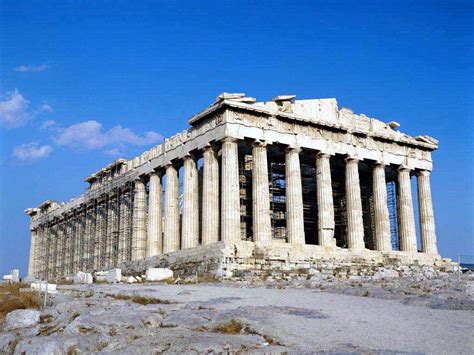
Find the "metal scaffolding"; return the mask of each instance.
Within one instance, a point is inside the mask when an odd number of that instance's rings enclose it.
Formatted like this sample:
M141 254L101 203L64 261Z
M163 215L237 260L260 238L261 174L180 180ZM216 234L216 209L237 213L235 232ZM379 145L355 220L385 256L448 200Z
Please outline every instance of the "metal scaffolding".
M253 158L251 151L246 145L239 146L239 173L240 201L241 239L251 241L253 238L253 225L252 190L252 180Z
M286 224L286 190L285 167L284 162L275 161L271 160L269 164L270 199L270 207L272 219L271 218L273 238L285 240L287 239Z
M386 183L387 189L387 199L389 214L390 226L391 238L391 242L393 250L399 250L399 237L398 228L397 205L397 196L396 181L389 181Z

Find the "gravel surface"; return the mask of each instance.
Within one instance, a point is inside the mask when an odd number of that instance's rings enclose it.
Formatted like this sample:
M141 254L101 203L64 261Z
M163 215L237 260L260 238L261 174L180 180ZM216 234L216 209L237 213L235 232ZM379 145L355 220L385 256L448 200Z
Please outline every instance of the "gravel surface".
M473 277L465 274L459 283L453 276L429 280L398 279L373 282L363 281L292 285L284 284L263 286L226 284L173 285L157 284L58 286L59 294L52 296L50 306L43 311L40 325L27 329L0 333L0 352L31 353L49 353L112 352L132 354L233 352L350 353L390 354L394 353L472 354L474 348ZM240 326L234 335L219 332L223 325L228 325L233 320Z

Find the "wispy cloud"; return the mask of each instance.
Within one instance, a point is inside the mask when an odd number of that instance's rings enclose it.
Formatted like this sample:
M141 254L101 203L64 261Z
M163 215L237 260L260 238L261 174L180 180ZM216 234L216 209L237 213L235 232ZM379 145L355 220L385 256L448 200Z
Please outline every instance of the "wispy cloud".
M53 108L48 104L44 103L38 107L35 112L38 113L43 113L45 112L50 113L54 112Z
M39 65L21 65L17 67L14 68L14 71L19 72L25 73L30 72L41 72L45 71L49 69L49 65L45 64L41 64Z
M57 125L56 121L54 120L48 120L44 121L40 126L40 129L48 129L53 127Z
M55 144L68 147L79 150L90 150L106 148L111 148L104 152L109 155L117 155L127 146L144 146L158 143L162 141L163 137L158 133L151 131L146 132L142 135L135 134L130 128L125 128L119 125L103 132L102 124L94 120L90 120L63 128L59 133L52 137Z
M47 112L53 112L53 109L48 104L44 103L35 109L30 109L30 103L16 88L12 91L8 92L4 96L0 96L0 125L7 128L16 128L24 126L29 120L33 119L36 115Z
M30 160L34 160L48 157L53 151L53 148L49 145L41 145L36 141L34 141L29 143L18 146L13 149L13 156L19 160L24 161Z
M30 119L31 115L28 111L29 101L27 100L16 89L12 92L8 92L5 96L0 99L0 122L2 126L9 128L14 128L22 126Z

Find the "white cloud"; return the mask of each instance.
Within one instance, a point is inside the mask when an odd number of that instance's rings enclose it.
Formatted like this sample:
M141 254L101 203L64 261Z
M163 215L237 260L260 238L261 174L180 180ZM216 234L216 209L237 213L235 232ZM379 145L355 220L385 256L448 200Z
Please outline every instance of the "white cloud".
M18 72L26 73L27 72L41 72L45 71L49 69L49 66L46 64L42 64L38 65L22 65L14 68L15 71Z
M41 125L40 128L43 129L47 129L53 127L57 125L56 121L52 120L46 120L48 121L44 121Z
M41 113L45 112L50 113L54 112L54 111L50 105L46 103L44 103L38 107L36 111L36 113Z
M49 113L54 112L50 105L44 103L37 108L32 110L30 108L30 102L24 98L24 96L16 89L6 93L6 95L0 97L0 125L7 128L16 128L24 126L29 120L33 119L36 115L47 112Z
M0 101L0 122L2 126L9 128L14 128L22 126L30 119L31 115L28 111L29 101L25 99L17 89L6 94Z
M38 142L34 141L33 142L21 145L14 148L13 152L13 156L18 159L23 161L30 160L38 159L47 157L53 152L53 148L49 145L44 145L40 146Z
M105 152L114 155L120 153L120 149L128 145L135 146L144 146L154 144L162 141L163 137L158 133L151 131L146 132L142 135L135 134L131 129L123 127L119 125L114 127L107 131L103 132L102 128L102 124L94 120L87 121L72 125L61 130L61 132L53 137L53 141L60 146L67 146L75 149L84 150L89 150L113 147Z

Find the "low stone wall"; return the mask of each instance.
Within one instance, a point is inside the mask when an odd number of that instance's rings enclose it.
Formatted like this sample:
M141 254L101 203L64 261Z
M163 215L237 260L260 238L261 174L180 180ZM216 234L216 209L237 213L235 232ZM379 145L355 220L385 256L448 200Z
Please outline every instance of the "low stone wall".
M366 250L358 253L345 249L330 247L325 248L315 245L294 245L281 243L261 244L243 241L236 243L228 243L220 242L205 246L170 253L143 260L128 262L120 266L124 275L133 275L142 274L148 267L167 267L172 269L176 276L184 277L193 276L197 273L201 276L215 277L222 280L251 281L303 279L311 275L318 274L325 278L357 279L363 277L376 278L400 276L420 276L431 277L435 276L440 272L454 272L458 266L449 259L443 259L420 253L411 253L395 251L384 253L376 251Z

